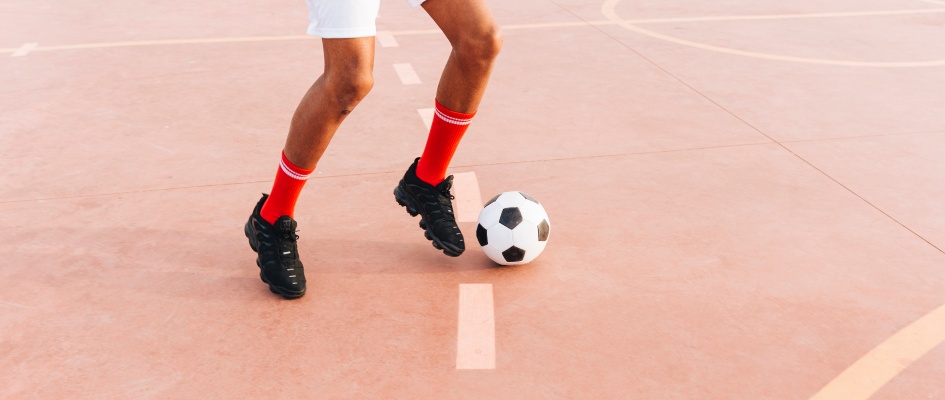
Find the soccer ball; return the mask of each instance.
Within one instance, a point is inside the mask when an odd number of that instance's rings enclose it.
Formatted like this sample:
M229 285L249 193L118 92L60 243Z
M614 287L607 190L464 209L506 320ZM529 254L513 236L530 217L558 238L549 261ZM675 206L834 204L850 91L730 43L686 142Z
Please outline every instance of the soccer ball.
M550 223L547 213L537 200L521 192L513 191L502 193L493 198L484 206L479 215L476 236L486 255L500 265L519 265L531 262L544 250L550 233Z

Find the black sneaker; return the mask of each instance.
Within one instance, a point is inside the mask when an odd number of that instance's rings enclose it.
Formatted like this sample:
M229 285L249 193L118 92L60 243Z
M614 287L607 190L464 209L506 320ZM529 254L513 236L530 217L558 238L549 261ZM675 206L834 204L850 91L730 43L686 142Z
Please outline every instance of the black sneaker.
M298 298L304 295L306 290L306 281L302 264L299 258L297 248L296 221L287 216L280 217L274 224L270 224L260 216L260 211L268 196L264 193L244 227L244 232L249 240L250 247L258 254L256 262L260 270L260 277L262 281L268 284L271 291L284 297L290 299Z
M405 207L411 216L421 215L420 228L425 230L425 237L432 242L434 247L443 251L446 255L456 257L463 253L465 249L464 239L455 219L451 201L454 197L450 193L454 176L448 177L435 187L419 179L416 175L417 158L407 171L402 179L394 190L395 199L401 206Z

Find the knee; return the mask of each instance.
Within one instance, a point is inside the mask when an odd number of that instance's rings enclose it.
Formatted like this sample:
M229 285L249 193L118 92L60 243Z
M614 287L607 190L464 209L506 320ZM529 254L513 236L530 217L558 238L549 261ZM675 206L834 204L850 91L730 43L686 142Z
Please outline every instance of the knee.
M374 80L372 71L368 69L359 71L348 71L338 74L329 78L329 86L335 100L342 107L344 115L349 112L373 89Z
M498 26L493 26L480 32L472 33L461 36L454 46L454 50L460 60L467 63L484 64L491 64L497 57L502 47L503 41L503 36Z

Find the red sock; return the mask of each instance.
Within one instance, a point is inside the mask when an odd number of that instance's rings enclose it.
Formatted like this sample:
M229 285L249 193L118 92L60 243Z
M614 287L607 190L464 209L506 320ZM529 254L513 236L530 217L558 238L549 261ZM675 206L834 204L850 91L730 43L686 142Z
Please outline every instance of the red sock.
M306 181L314 170L305 170L294 165L288 160L283 152L281 159L281 163L274 182L272 190L270 195L261 209L260 214L266 221L272 224L281 216L288 216L294 219L294 208L300 193Z
M437 185L445 179L447 169L462 137L475 113L467 114L451 111L436 102L435 113L426 145L416 168L417 177L428 184Z

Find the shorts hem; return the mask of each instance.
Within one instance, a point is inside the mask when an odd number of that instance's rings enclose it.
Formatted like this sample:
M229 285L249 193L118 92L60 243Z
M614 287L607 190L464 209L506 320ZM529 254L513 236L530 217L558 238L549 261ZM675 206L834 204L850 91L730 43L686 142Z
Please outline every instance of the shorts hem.
M376 36L376 27L352 28L337 29L319 28L316 26L310 26L307 31L307 35L316 36L327 39L340 38L355 38Z

